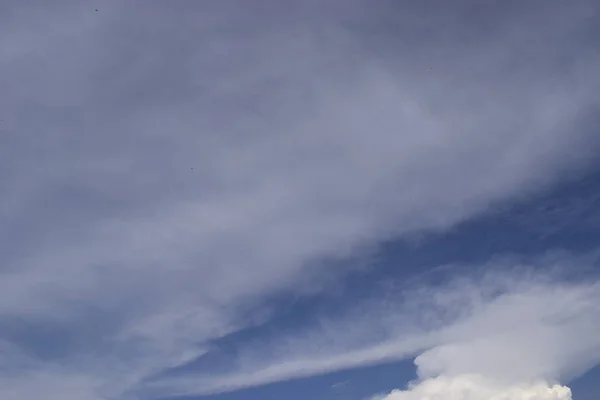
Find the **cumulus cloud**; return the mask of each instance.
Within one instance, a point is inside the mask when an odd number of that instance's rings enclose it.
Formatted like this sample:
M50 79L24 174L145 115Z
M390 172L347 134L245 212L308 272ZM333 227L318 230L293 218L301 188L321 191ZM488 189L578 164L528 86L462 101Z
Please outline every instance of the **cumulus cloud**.
M384 240L416 232L448 229L499 202L521 197L554 181L559 175L587 165L599 146L589 119L599 99L598 54L587 36L596 2L488 12L467 7L425 9L381 1L292 1L255 0L149 5L108 1L97 7L58 1L50 10L17 2L4 6L0 21L0 336L13 350L0 354L4 383L14 400L30 400L34 393L55 392L56 398L121 397L152 376L204 354L211 341L265 320L269 312L257 306L264 297L286 291L305 293L322 289L323 277L343 273L343 267L325 260L349 257ZM403 354L431 345L429 340L408 338L401 345L394 341L318 362L286 360L281 370L259 369L243 376L250 384L385 358L390 345ZM350 349L365 345L359 336L349 341Z
M412 383L404 390L394 390L390 394L373 397L378 400L441 399L501 399L505 400L530 399L571 399L571 390L566 386L547 382L566 382L600 362L600 342L594 333L600 323L599 284L595 282L582 285L535 285L524 292L498 298L471 317L450 328L450 337L457 333L467 336L460 339L456 337L423 352L415 358L419 379Z
M387 395L373 397L373 400L572 400L570 388L559 385L550 385L543 383L509 386L497 384L478 376L459 376L452 378L441 377L429 379L412 385L407 390L396 390Z

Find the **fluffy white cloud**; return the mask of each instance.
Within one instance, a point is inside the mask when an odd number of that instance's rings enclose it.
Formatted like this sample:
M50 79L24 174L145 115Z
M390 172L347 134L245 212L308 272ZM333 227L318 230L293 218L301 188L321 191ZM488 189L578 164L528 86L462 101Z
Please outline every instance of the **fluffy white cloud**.
M467 375L450 378L442 377L428 379L424 381L410 385L406 390L395 390L387 395L374 397L373 400L572 400L571 392L568 387L559 385L549 385L543 382L531 384L509 386L495 383L479 376L471 376Z

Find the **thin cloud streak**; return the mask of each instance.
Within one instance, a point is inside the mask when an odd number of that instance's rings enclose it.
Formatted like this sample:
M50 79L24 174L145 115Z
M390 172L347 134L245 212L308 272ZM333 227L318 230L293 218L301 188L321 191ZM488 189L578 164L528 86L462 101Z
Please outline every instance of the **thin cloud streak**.
M262 346L254 343L239 356L240 369L229 374L191 373L182 376L161 378L147 384L151 391L173 395L214 394L275 382L312 376L330 372L415 357L418 376L424 387L440 387L453 380L460 390L473 386L476 394L478 390L511 391L511 387L522 385L534 387L545 382L567 383L600 362L600 340L596 333L600 320L600 280L565 282L560 276L547 270L531 273L521 268L510 270L513 265L494 265L491 272L482 276L462 277L441 286L420 285L394 294L395 302L390 304L389 296L382 294L386 304L382 307L383 299L375 300L358 315L351 312L336 320L323 322L292 337L266 338ZM357 336L365 339L367 343L358 346L352 344ZM331 351L332 337L339 346ZM387 339L381 340L381 331L387 332Z

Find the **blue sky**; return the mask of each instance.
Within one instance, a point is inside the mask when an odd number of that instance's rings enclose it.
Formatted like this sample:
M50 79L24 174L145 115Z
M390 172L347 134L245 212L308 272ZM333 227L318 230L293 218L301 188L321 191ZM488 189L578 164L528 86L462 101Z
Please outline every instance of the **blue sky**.
M600 8L596 1L475 2L359 0L221 0L154 3L131 1L28 3L9 0L0 7L0 398L19 400L190 400L319 399L327 400L584 400L597 398L600 391L600 244L600 118Z

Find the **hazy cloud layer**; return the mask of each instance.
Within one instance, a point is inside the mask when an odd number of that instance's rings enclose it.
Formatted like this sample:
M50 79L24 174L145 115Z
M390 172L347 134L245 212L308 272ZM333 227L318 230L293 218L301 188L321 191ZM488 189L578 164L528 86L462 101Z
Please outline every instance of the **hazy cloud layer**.
M456 6L414 7L383 1L297 2L257 0L161 4L107 2L94 6L59 1L51 7L14 2L3 5L0 20L0 358L2 388L9 399L91 399L122 398L146 378L204 354L208 342L268 318L268 312L253 307L254 302L280 290L320 290L321 276L344 271L327 271L327 259L348 257L381 240L418 231L445 229L500 202L532 192L564 173L585 166L600 146L593 119L600 92L599 63L594 19L596 2L546 3L540 9L511 3L494 11L459 2ZM350 353L320 369L333 369L364 362ZM304 370L281 360L289 378ZM406 353L429 344L403 341ZM384 341L377 351L386 354Z

